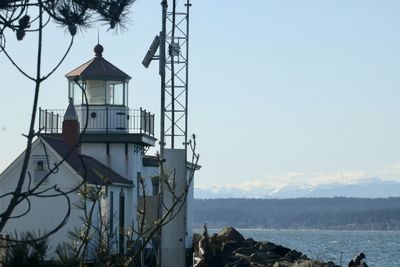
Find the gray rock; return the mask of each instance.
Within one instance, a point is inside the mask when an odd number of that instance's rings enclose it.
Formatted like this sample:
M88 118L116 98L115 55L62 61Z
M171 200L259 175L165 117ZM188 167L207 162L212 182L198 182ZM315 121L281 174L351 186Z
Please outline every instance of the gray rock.
M206 261L205 259L201 258L199 258L199 262L198 260L194 266L197 267L209 267L209 265Z
M243 241L243 246L250 246L254 247L257 242L257 240L256 242L253 238L249 238Z
M262 265L266 263L269 259L268 257L264 257L264 255L260 253L253 253L250 257L250 262L253 263Z
M222 244L221 251L222 253L227 254L231 253L241 247L241 244L239 242L235 241L227 241Z
M274 264L279 257L271 252L259 251L258 251L250 255L250 260L252 263L261 264Z
M251 264L248 260L244 259L238 259L238 260L224 264L226 265L223 266L228 267L251 267Z
M242 247L240 248L239 248L234 251L235 255L235 256L244 257L251 257L249 256L257 251L256 248L252 247Z
M277 246L271 250L274 252L274 253L279 255L283 257L292 250L290 250L290 249L279 245L275 245Z
M232 255L220 254L219 257L218 261L216 262L215 266L231 266L236 263L240 261L242 259L238 257Z
M326 263L325 262L325 267L336 267L339 266L334 263L335 262L330 261Z
M293 250L289 251L285 256L285 259L289 261L293 262L297 260L301 259L302 255L303 255L302 253L295 250Z
M274 262L276 263L272 266L275 267L293 267L294 265L294 263L287 261L282 260L284 261L280 261Z
M251 267L251 264L248 262L240 262L238 263L233 265L233 267Z
M219 234L215 234L209 237L206 231L201 241L206 242L202 246L208 248L209 252L201 258L205 259L199 265L199 267L218 267L222 266L229 267L315 267L340 267L331 262L325 263L311 260L305 255L298 251L294 250L269 242L256 242L252 237L245 240L241 234L233 228L229 227L222 230ZM196 248L194 255L197 257L198 264L202 254L200 246Z
M310 260L310 258L307 258L309 257L303 254L301 257L301 260Z
M306 261L301 261L294 264L293 267L341 267L331 262L325 263L312 260L304 260Z
M255 245L258 249L266 251L271 250L277 246L277 245L271 242L270 242L260 241L262 242L257 242Z
M255 246L259 249L265 251L272 251L277 254L283 257L288 253L292 250L291 249L284 247L280 245L277 245L271 242L257 242Z
M220 233L218 234L217 239L221 242L233 241L242 242L245 240L243 236L235 229L231 227L224 227L226 228L222 229Z

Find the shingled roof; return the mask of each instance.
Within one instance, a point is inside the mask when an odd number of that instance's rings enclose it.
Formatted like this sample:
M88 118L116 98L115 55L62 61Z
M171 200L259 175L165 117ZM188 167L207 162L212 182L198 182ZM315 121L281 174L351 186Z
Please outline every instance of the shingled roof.
M72 167L79 175L89 183L97 185L112 184L120 184L129 186L133 186L133 182L123 177L114 171L98 161L92 157L86 155L80 154L75 150L67 157L66 156L70 150L70 146L61 140L53 137L45 136L41 136L47 144L48 143L62 158L66 157L66 163Z
M94 47L95 57L72 71L65 75L69 79L79 78L85 80L96 79L94 80L102 79L122 81L126 81L132 78L128 75L102 57L103 47L99 44Z

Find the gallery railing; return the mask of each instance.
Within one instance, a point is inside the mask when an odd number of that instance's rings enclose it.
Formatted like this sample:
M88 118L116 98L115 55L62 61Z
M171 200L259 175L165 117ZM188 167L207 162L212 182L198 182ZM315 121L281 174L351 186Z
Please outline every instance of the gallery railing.
M130 109L123 107L108 106L102 107L91 107L87 110L86 106L76 107L76 110L79 119L81 130L82 130L88 117L86 133L131 133L146 134L154 137L154 115L143 109ZM62 133L62 128L63 116L66 110L58 109L43 109L39 108L39 129L45 133Z

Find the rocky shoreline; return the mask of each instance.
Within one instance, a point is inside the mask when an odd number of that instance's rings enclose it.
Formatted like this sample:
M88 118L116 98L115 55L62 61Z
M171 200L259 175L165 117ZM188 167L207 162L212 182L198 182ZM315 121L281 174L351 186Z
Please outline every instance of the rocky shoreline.
M196 234L193 239L194 257L193 267L315 267L341 267L332 262L326 263L310 259L302 253L267 241L256 241L251 238L246 239L235 229L231 227L227 227L223 229L217 234L209 236L206 225L202 234Z

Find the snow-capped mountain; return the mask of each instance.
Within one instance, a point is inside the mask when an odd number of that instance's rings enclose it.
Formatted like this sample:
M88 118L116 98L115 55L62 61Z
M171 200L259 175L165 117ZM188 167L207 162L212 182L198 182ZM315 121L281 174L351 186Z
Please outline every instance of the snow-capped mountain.
M362 181L350 184L327 183L316 186L289 186L278 189L274 188L260 187L241 189L236 187L232 187L228 185L209 188L195 188L195 198L280 198L323 197L358 197L363 198L396 197L400 197L400 181L392 181L382 180L378 178L369 178Z

